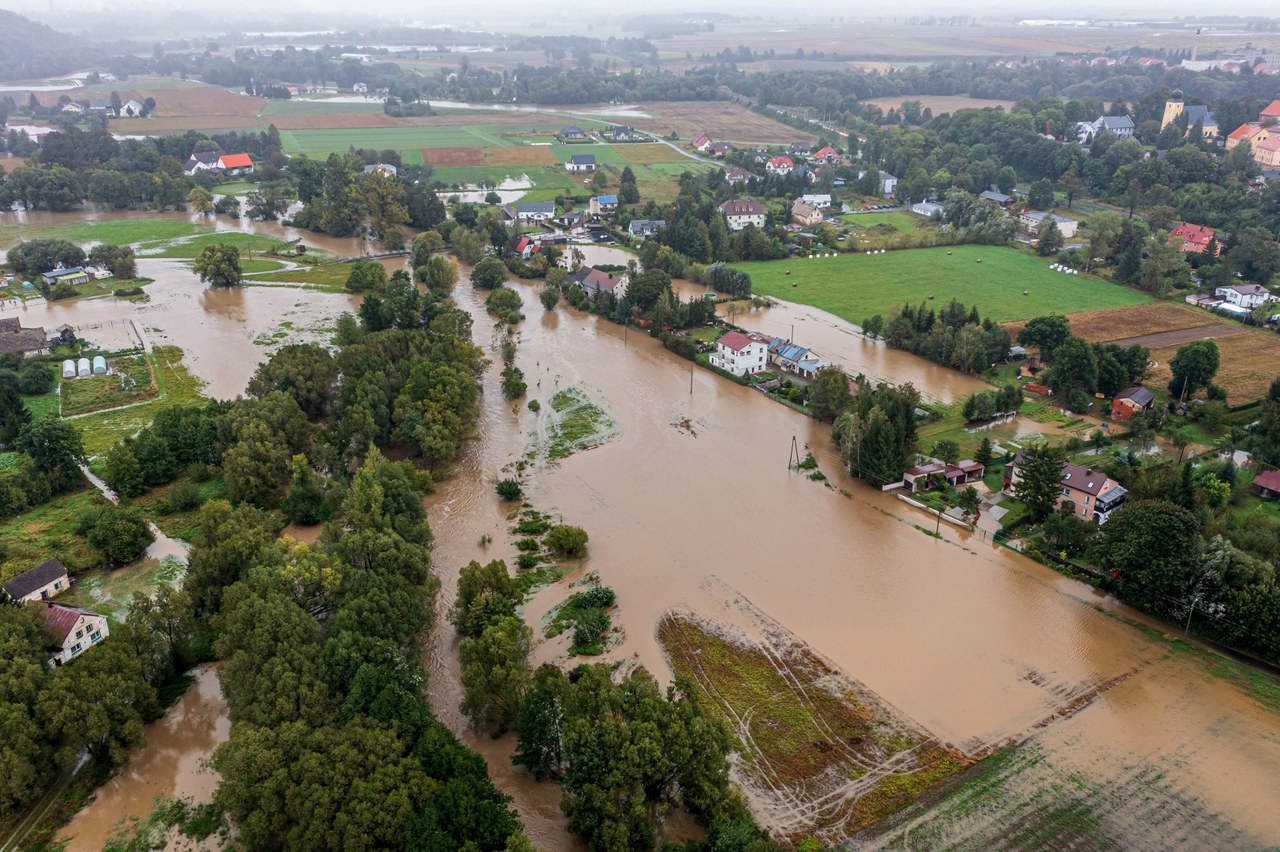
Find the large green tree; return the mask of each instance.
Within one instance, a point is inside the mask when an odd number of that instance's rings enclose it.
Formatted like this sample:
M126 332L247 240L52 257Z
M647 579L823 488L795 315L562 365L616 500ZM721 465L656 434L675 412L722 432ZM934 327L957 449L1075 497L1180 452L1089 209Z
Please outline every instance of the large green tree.
M201 280L217 288L237 286L242 282L242 272L239 249L234 244L220 243L212 243L204 247L195 259L193 269Z
M1061 448L1046 443L1025 447L1017 464L1017 478L1013 485L1013 493L1016 499L1025 504L1032 520L1037 521L1044 519L1053 511L1062 488L1061 483L1065 454Z
M1171 394L1181 398L1184 394L1188 398L1201 388L1208 387L1217 373L1220 363L1220 353L1215 341L1211 339L1190 342L1181 347L1170 361L1172 376L1168 386Z
M500 734L514 726L524 694L528 690L532 677L529 656L532 650L532 631L520 618L506 617L495 621L485 628L478 638L464 638L459 647L462 670L461 679L465 692L461 708L476 725Z

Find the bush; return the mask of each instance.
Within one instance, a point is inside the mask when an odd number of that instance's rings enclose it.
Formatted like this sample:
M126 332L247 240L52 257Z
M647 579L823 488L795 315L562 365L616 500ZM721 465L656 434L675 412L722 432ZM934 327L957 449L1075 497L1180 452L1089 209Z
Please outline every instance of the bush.
M52 372L46 365L38 363L30 363L24 367L19 378L18 388L20 393L24 395L39 395L47 393L53 389L56 381Z
M156 538L145 520L131 510L106 505L101 511L95 513L96 517L86 536L91 545L101 551L109 562L124 563L137 559Z
M567 525L558 525L550 530L545 539L546 546L555 553L573 557L582 556L585 552L589 537L585 530L579 527Z
M515 542L515 545L518 550L525 552L533 552L537 551L542 547L536 538L526 537Z
M613 589L607 586L596 586L588 590L577 593L574 597L577 605L584 608L593 608L606 609L614 605L616 601L616 595Z
M572 650L578 653L592 655L603 653L604 649L604 637L611 627L611 617L601 608L588 608L579 612L576 621Z
M516 563L517 567L523 570L530 570L536 568L541 559L538 555L531 553L520 553L516 559Z
M201 497L199 485L189 481L181 481L174 484L168 493L167 502L171 510L175 512L184 512L199 507L203 501Z
M535 413L539 412L541 407L539 401L535 399L533 399L528 402L527 406L530 411Z
M523 490L519 481L512 479L502 479L496 485L496 490L501 499L506 500L515 500L520 499L523 495Z

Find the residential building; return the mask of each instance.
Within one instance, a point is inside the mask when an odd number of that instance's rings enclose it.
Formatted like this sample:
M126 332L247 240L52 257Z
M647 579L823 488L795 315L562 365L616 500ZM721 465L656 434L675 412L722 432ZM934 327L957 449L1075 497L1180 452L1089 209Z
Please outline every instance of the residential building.
M92 98L87 103L87 110L89 113L103 115L110 117L116 117L116 112L109 98Z
M94 277L81 267L65 268L60 267L42 274L43 281L47 286L64 285L73 286L89 282Z
M692 137L690 144L693 149L704 153L709 150L713 143L710 137L704 132L699 132Z
M1229 150L1244 142L1254 146L1272 135L1272 130L1260 123L1250 122L1241 125L1228 136L1225 142L1225 147Z
M602 134L604 139L611 142L629 142L638 137L633 128L626 126L614 126Z
M1268 170L1280 168L1280 135L1272 135L1267 138L1256 143L1253 147L1253 158L1264 170Z
M826 209L833 206L833 200L831 194L805 194L800 196L799 200L811 205L820 209Z
M1226 303L1237 306L1246 310L1251 310L1262 304L1280 300L1266 288L1257 284L1235 284L1216 288L1214 294L1223 298Z
M379 164L366 165L363 170L363 173L368 174L375 173L394 178L398 176L398 169L394 164L378 163Z
M588 138L586 133L582 128L571 125L562 128L558 135L562 140L584 140Z
M725 178L727 183L734 185L740 183L744 183L753 177L752 173L744 169L736 167L730 167L725 170Z
M547 221L555 216L555 203L551 201L542 202L520 201L514 206L515 220L521 224L535 224Z
M784 176L790 173L795 167L795 163L789 156L783 155L778 155L769 158L765 165L766 171L770 173Z
M1185 302L1194 306L1209 309L1213 309L1224 303L1223 297L1203 294L1189 294L1184 299Z
M815 378L818 371L823 368L831 366L831 362L822 359L812 353L796 364L795 371L798 375L811 380Z
M254 171L254 164L249 154L245 153L239 153L237 154L224 154L220 156L218 163L218 167L230 175L246 174Z
M62 106L61 111L65 113L82 114L85 112L85 107L73 101Z
M1133 137L1135 126L1133 120L1127 116L1101 116L1092 122L1077 122L1075 129L1078 141L1082 144L1090 144L1098 136L1105 132L1110 132L1122 139L1128 139Z
M1012 196L1004 194L994 190L987 190L977 195L980 201L996 204L1006 208L1014 205L1015 200Z
M577 284L593 301L597 299L601 293L606 293L620 298L625 291L625 280L589 266L581 266L568 280L568 284Z
M1023 212L1019 218L1021 224L1026 231L1033 235L1037 234L1046 217L1051 216L1064 239L1070 239L1075 236L1079 227L1079 221L1055 214L1051 214L1041 211L1028 211Z
M49 599L71 587L68 569L57 557L48 560L36 567L16 576L3 584L3 590L10 599L19 602L31 602Z
M512 252L520 256L522 260L528 260L539 251L540 245L528 236L513 237L509 242L509 246Z
M796 224L807 227L819 224L823 221L823 214L821 209L798 199L792 203L791 212L791 220Z
M1067 462L1063 465L1060 492L1056 501L1058 509L1068 504L1072 512L1082 519L1100 524L1105 523L1112 513L1124 503L1128 490L1102 472ZM1019 479L1018 468L1023 454L1019 453L1005 468L1004 488L1007 492Z
M1111 415L1114 420L1121 421L1127 421L1138 412L1152 409L1155 398L1153 392L1143 386L1134 386L1126 389L1117 394L1112 401Z
M655 235L666 227L666 220L634 220L628 224L628 232L631 237L636 238L647 238Z
M941 204L932 202L920 202L912 205L911 210L915 214L930 218L936 216L941 216L944 208Z
M19 317L7 317L0 320L0 354L13 352L34 353L42 351L48 348L49 344L43 327L22 328Z
M802 141L796 141L791 144L788 149L788 153L794 156L807 156L812 150L812 144Z
M731 199L724 202L718 207L725 216L729 230L739 231L750 225L760 228L764 228L765 220L765 206L760 202L751 198Z
M824 162L830 164L837 164L841 161L841 157L835 149L830 146L825 146L812 154L814 161Z
M617 195L601 195L592 197L589 202L589 211L592 216L600 216L611 215L617 211L619 201Z
M1169 233L1169 244L1175 246L1180 244L1183 251L1203 254L1213 245L1213 254L1215 258L1221 251L1221 245L1217 242L1215 232L1210 228L1204 226L1188 223L1183 223L1172 229Z
M580 154L578 155L573 155L565 165L566 169L571 172L575 172L594 171L596 167L596 160L594 155L590 154Z
M928 490L935 484L944 481L949 485L954 487L981 480L985 474L985 465L970 458L953 464L938 462L931 462L913 467L905 471L903 479L908 491L912 492Z
M53 665L60 666L68 662L90 647L99 643L110 634L106 616L88 610L47 602L42 607L45 636L54 652L50 661Z
M194 152L185 163L184 170L188 176L192 176L202 171L214 170L220 168L219 161L223 153L219 151Z
M712 143L707 150L707 153L718 158L722 158L727 154L733 151L733 147L730 143L724 142Z
M768 346L768 340L757 335L748 335L740 332L730 331L718 339L715 352L710 355L710 364L738 376L754 374L765 369Z
M768 346L768 359L781 370L795 372L798 364L811 355L810 350L795 344L783 338L774 338Z
M878 172L880 192L884 197L890 197L895 194L898 178L889 173L882 171ZM860 180L865 174L865 171L860 171L858 175Z
M145 111L145 105L141 102L132 98L123 103L119 113L119 117L141 117Z
M1280 470L1273 470L1262 471L1254 478L1252 484L1262 498L1273 500L1280 499Z
M1201 124L1204 138L1212 138L1218 136L1218 127L1216 119L1206 106L1200 105L1186 105L1183 100L1183 94L1181 90L1175 90L1172 94L1171 99L1166 103L1161 125L1162 129L1177 121L1181 116L1185 116L1187 132L1191 132L1197 123Z
M1280 99L1274 100L1260 112L1259 119L1265 122L1270 120L1275 121L1280 121Z

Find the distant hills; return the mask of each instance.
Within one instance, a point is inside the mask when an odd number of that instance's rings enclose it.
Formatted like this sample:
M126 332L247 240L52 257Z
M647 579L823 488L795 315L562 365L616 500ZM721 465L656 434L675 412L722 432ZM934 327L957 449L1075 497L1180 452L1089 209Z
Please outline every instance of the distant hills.
M45 25L37 23L11 11L0 9L0 80L8 81L41 78L65 74L104 62L113 52L110 46L58 32Z

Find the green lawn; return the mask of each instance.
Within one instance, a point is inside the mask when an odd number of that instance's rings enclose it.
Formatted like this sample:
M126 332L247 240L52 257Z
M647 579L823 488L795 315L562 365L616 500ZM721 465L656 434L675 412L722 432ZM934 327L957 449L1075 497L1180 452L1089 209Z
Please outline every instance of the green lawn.
M333 263L304 268L271 272L245 280L246 285L258 285L272 283L291 283L310 284L321 288L343 291L351 270L351 265L347 263Z
M166 258L184 258L193 259L208 245L221 243L236 246L243 254L247 252L262 253L273 247L281 245L281 241L261 235L235 231L208 233L168 246L158 253L148 256ZM246 256L243 261L249 261Z
M100 242L114 244L133 244L163 241L187 237L207 231L207 226L168 219L137 218L133 219L116 219L101 221L70 221L53 224L31 224L17 223L0 225L0 246L11 246L23 240L35 238L63 239L80 244L91 242Z
M72 570L82 570L101 563L101 554L74 531L77 518L90 504L101 500L96 490L86 484L84 488L69 494L58 496L17 516L0 522L0 579L6 580L55 556L59 558Z
M917 223L925 221L920 217L910 214L899 212L875 212L869 213L842 214L838 218L846 223L868 229L880 225L888 225L898 231L912 231Z
M792 258L783 260L734 264L752 276L754 293L818 307L856 324L877 313L887 316L905 303L919 303L931 298L938 307L953 297L998 322L1020 320L1051 313L1064 313L1129 306L1150 302L1150 296L1115 284L1083 276L1069 276L1049 270L1049 261L1009 248L985 246L958 246L950 248L904 250L875 255L855 254L819 259Z

